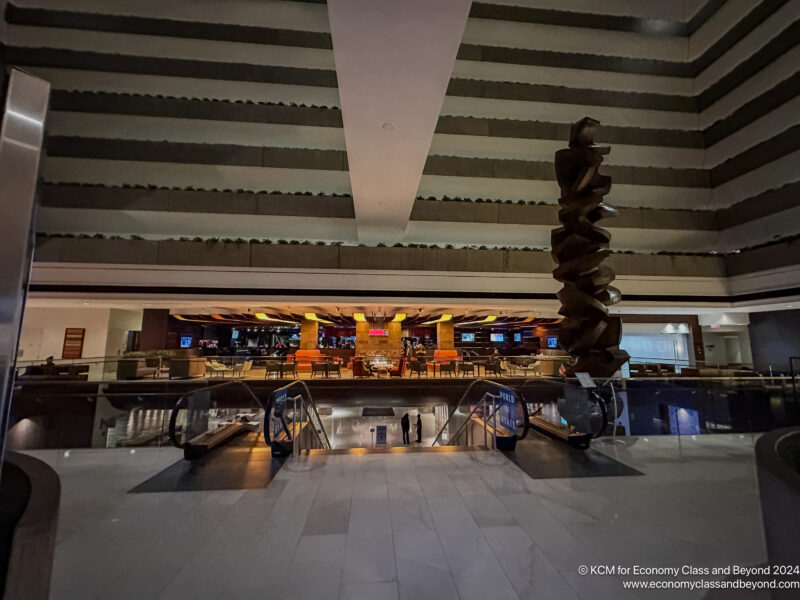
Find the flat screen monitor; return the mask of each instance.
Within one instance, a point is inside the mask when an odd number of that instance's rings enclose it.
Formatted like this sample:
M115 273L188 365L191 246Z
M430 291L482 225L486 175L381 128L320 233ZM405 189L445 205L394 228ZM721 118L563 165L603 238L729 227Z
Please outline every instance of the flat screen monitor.
M234 340L238 339L239 335L239 331L238 329L234 329L233 328L231 337L233 341Z
M558 338L556 337L547 337L547 348L554 349L558 348Z
M461 341L464 342L475 342L475 334L473 333L462 333L461 336Z
M522 334L520 333L514 333L513 336L513 341L516 342L521 342L522 340Z
M190 348L192 344L192 337L190 336L182 336L180 339L180 347L183 348Z
M493 342L503 342L504 340L504 334L502 333L491 333L490 336L490 341Z

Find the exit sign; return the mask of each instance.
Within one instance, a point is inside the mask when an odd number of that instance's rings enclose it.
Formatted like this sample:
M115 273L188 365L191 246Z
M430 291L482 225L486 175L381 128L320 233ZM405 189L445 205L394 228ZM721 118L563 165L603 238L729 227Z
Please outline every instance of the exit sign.
M388 336L388 330L384 329L370 329L369 331L369 335L372 336Z

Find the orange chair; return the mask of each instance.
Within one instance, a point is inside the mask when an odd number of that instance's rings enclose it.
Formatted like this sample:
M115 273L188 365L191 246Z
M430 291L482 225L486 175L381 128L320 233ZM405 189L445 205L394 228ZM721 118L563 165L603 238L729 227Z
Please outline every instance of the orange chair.
M399 362L398 366L389 370L390 377L403 377L406 369L406 358L402 357Z

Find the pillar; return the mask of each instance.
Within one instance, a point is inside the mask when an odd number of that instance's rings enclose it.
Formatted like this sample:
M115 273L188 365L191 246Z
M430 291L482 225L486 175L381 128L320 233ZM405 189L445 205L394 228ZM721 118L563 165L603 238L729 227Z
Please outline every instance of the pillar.
M317 349L318 339L318 334L319 322L306 319L302 319L300 326L300 339L299 350L312 350Z
M167 338L170 314L169 309L143 309L142 318L141 332L139 340L139 349L143 351L152 350L162 350L167 348Z
M451 320L437 323L437 348L441 350L454 350L454 326Z

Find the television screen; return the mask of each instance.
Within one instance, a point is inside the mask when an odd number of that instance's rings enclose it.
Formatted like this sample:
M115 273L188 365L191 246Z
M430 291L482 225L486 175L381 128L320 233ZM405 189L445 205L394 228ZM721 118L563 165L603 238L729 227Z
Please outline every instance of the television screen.
M520 333L515 333L514 332L513 337L514 342L521 342L522 340L522 334Z
M490 336L490 341L493 342L503 342L504 340L504 334L502 333L491 333Z
M473 333L462 333L461 336L461 341L464 342L474 342L475 340L475 334Z
M192 337L190 336L182 336L180 339L180 347L183 348L190 348L192 344Z
M233 341L234 340L238 339L239 335L239 331L238 329L234 329L233 328L231 337Z
M558 348L558 338L556 337L548 337L547 340L547 348L554 349Z

